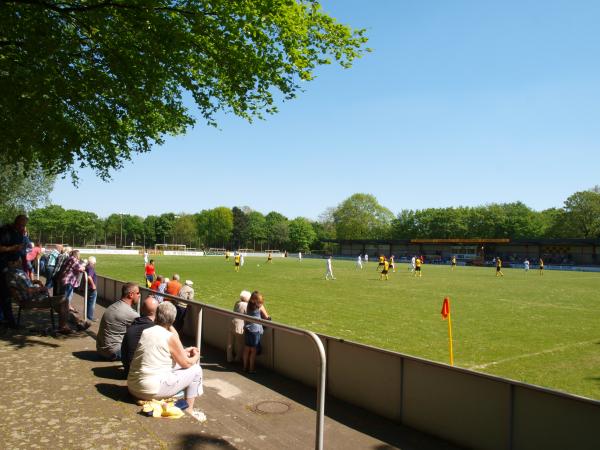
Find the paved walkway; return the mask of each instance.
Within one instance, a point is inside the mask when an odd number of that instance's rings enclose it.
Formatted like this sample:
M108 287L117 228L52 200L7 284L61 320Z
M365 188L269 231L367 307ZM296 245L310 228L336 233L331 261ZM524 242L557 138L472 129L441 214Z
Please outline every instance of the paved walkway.
M206 413L208 421L202 425L188 416L176 420L148 418L139 414L140 409L128 394L120 365L99 360L95 353L95 335L97 323L88 330L65 337L44 335L43 328L49 326L48 313L26 311L22 320L22 328L18 331L0 328L0 379L4 381L0 397L2 408L0 426L0 448L119 449L125 448L148 449L307 449L314 448L316 415L313 409L316 395L314 390L264 370L250 377L240 372L238 366L225 363L223 352L204 347L202 360L205 394L196 401L196 407ZM332 399L327 399L324 441L326 449L456 449L449 445ZM76 297L75 304L82 311L81 299ZM102 314L103 308L98 305L97 316Z

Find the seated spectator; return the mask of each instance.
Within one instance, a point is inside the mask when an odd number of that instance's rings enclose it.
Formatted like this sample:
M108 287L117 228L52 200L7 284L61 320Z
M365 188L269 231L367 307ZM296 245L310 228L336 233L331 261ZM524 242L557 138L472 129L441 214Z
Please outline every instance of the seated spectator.
M165 293L166 291L167 285L169 282L170 281L169 278L165 277L164 279L163 277L162 283L159 285L158 290L159 293ZM161 304L164 299L164 297L162 296L157 296L157 298L159 301Z
M188 406L184 411L200 420L205 419L204 414L193 409L195 398L203 393L202 382L202 370L198 363L200 355L197 347L184 348L177 333L172 328L176 315L176 309L171 303L165 302L158 305L155 321L156 326L148 328L143 331L132 361L127 381L129 391L134 397L145 400L168 398L173 396L183 389Z
M29 277L22 268L22 261L21 257L17 255L8 262L8 267L5 276L6 283L11 291L12 297L16 297L18 301L32 303L46 301L49 297L48 289L38 281L32 282ZM58 332L62 334L70 334L72 331L67 324L68 318L68 306L65 299L61 297L51 297L51 306L57 313L59 317L59 328ZM89 328L89 323L78 321L76 326L81 330Z
M193 300L194 296L193 281L189 280L186 280L184 284L180 289L178 293L178 297L188 300Z
M150 287L150 289L155 290L153 291L158 291L159 286L163 283L163 278L161 275L157 275L156 279L153 281Z
M121 347L122 341L127 329L139 315L132 307L139 303L140 293L140 289L138 283L126 283L122 288L122 294L121 299L115 302L107 308L101 320L97 336L96 347L98 353L103 357L111 361L116 361L121 359Z
M230 362L236 361L237 362L241 361L244 345L244 320L235 318L231 322L230 329L228 334L227 353L227 361ZM246 314L248 302L250 298L251 294L249 291L244 290L240 294L239 300L235 303L233 311L242 314Z
M127 377L131 363L142 333L146 329L155 325L154 321L157 307L158 307L159 303L154 296L150 295L143 301L141 308L141 316L135 319L132 324L128 327L123 339L121 347L121 360Z

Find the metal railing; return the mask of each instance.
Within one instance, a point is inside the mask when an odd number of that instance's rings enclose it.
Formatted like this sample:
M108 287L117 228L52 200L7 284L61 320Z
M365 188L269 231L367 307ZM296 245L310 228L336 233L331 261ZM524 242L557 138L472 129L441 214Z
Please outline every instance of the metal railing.
M208 305L195 300L188 300L165 293L160 293L160 296L171 301L199 307L198 318L198 324L196 332L196 345L201 351L202 335L202 318L204 309L234 319L242 319L247 322L251 322L259 324L291 334L305 336L309 338L315 346L319 357L319 373L317 385L317 391L315 439L315 449L322 450L323 446L325 397L326 389L326 368L327 361L324 347L319 337L313 332L270 321L255 318L214 306ZM157 294L157 292L140 284L140 290L143 294L142 297L144 300L147 296ZM104 291L106 291L106 281L110 280L115 283L115 294L116 292L116 283L124 283L124 282L106 277L100 276L98 277L104 279ZM84 303L84 313L87 313L87 276L86 281ZM137 305L138 313L140 309L141 299Z

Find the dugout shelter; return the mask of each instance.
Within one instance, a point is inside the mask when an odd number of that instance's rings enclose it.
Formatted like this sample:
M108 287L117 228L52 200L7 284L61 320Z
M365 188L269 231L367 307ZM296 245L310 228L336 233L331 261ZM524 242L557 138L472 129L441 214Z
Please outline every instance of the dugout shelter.
M507 263L522 263L526 258L535 264L540 257L548 264L573 265L600 265L598 250L600 246L600 239L532 239L482 238L422 239L416 238L401 240L326 240L322 241L334 244L340 256L349 257L355 257L360 254L367 254L371 257L394 254L398 260L416 255L424 255L427 263L446 263L454 254L459 261L470 264L485 264L490 262L494 257L499 256Z

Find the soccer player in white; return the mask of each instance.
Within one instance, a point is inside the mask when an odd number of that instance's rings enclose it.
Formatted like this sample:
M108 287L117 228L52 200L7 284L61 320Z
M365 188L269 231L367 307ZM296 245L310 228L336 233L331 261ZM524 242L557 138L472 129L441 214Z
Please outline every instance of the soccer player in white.
M300 262L302 259L302 253L300 252L298 252L298 258Z
M368 263L368 255L366 252L364 258L365 263Z
M328 280L329 280L330 277L333 280L335 280L332 269L332 257L331 255L327 258L326 263L326 268L325 279Z
M242 253L240 253L240 266L243 267L244 265L244 254Z
M411 260L411 272L415 273L416 262L416 258L414 255Z
M527 258L524 262L524 268L526 272L528 272L530 267L530 263L528 259Z
M357 258L356 267L357 268L363 269L362 260L362 258L360 254L359 254Z
M145 265L148 264L149 260L149 255L147 251L145 251L144 254L144 263Z

